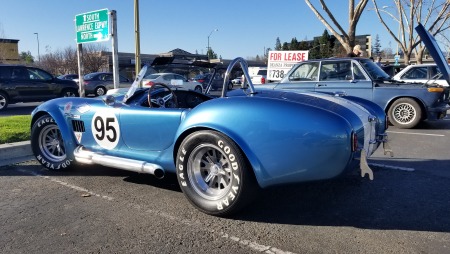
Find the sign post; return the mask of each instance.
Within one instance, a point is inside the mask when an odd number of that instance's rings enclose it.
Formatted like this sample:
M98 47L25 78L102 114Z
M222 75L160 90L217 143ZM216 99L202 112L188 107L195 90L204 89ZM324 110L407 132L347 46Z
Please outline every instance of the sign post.
M83 83L83 75L82 48L82 44L86 43L108 41L113 36L112 44L113 58L113 69L114 89L119 87L118 55L117 22L117 14L115 10L109 12L108 8L100 10L79 14L75 16L76 39L78 46L78 53L79 77L80 79L79 84L80 96L84 96L85 94ZM110 30L111 23L110 20L112 16L112 34Z

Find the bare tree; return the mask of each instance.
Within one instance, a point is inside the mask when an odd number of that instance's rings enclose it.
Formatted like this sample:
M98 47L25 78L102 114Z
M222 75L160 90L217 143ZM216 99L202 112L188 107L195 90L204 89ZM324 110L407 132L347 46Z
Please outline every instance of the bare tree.
M90 43L88 44L83 45L83 59L84 69L86 73L95 72L96 72L106 67L107 67L108 61L107 57L102 56L101 52L107 50L105 46L101 44Z
M62 50L51 51L51 47L47 47L45 55L41 56L41 61L37 62L36 65L50 72L55 75L65 74L72 73L78 73L77 52L75 48L70 46ZM100 44L94 44L90 43L83 47L83 58L84 68L87 73L99 71L107 67L108 61L107 56L102 56L101 52L106 51L106 47Z
M355 39L356 27L362 13L368 2L368 0L360 0L355 7L355 0L349 0L349 13L348 17L349 25L347 33L336 19L332 13L323 0L319 0L321 6L326 15L329 17L330 21L327 21L323 16L311 2L310 0L305 0L306 3L318 18L325 26L337 39L345 49L347 53L351 52L355 43Z
M396 13L394 14L387 10L388 6L383 6L379 9L376 0L372 0L378 17L385 28L401 48L401 49L404 54L404 63L409 64L413 50L415 50L416 56L416 60L421 64L425 48L421 43L421 39L415 32L414 28L418 23L422 23L428 30L434 36L446 30L450 27L449 23L450 17L450 0L444 0L439 1L433 0L428 1L418 0L393 0L395 5ZM385 16L393 19L399 24L398 29L398 33L397 36L385 22Z

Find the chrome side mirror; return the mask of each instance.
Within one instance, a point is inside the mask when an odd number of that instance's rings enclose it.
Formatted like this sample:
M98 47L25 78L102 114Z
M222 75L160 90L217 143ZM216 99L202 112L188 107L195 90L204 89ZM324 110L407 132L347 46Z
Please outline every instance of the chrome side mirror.
M103 102L104 101L106 105L111 106L113 106L115 103L115 97L111 95L107 95L107 96L103 98Z

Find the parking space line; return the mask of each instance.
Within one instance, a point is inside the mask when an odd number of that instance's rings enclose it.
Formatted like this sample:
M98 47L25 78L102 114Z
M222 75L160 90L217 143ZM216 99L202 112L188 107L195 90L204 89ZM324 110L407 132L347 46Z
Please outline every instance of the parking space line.
M388 165L384 164L372 163L368 162L369 166L374 166L384 168L399 170L403 171L412 172L416 170L414 168L402 167Z
M239 244L244 245L255 251L263 253L291 254L295 254L295 253L288 251L281 250L272 246L264 245L257 242L241 239L238 237L230 235L222 231L216 231L209 229L204 230L203 224L199 225L198 223L188 220L179 218L177 217L161 211L153 210L150 209L145 211L145 212L158 215L163 218L178 222L188 226L196 228L197 230L206 231L217 235L222 238ZM111 201L115 199L109 196L103 195L98 194L81 187L61 181L49 176L42 175L34 171L28 170L18 169L20 172L33 175L39 177L43 178L78 191L89 193L90 195L106 199L106 200ZM142 209L140 205L132 204L128 204L135 209L140 210Z
M445 135L441 134L434 134L420 133L404 132L388 131L386 132L390 133L403 134L418 135L431 136L441 137L445 137Z

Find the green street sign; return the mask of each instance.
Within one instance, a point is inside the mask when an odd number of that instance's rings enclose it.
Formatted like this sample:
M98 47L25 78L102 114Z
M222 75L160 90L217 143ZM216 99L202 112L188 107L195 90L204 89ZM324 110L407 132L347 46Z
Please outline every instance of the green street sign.
M75 21L77 37L77 43L81 43L96 42L105 41L109 40L109 13L108 9L99 10L80 14L75 16Z

